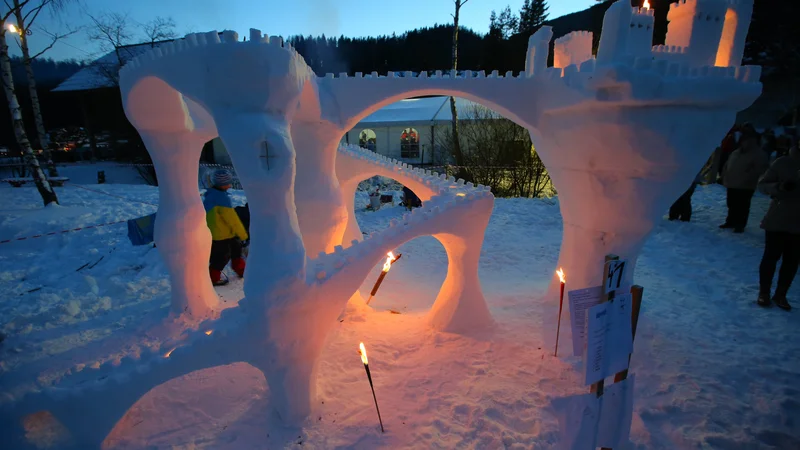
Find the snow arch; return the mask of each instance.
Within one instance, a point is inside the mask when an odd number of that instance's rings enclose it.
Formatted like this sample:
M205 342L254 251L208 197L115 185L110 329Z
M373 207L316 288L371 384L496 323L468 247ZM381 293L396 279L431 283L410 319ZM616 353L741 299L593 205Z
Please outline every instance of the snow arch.
M447 274L429 315L430 322L436 328L463 332L484 327L492 321L482 291L478 275L478 266L484 234L493 208L493 202L484 201L470 209L456 209L444 215L441 208L436 207L429 211L433 219L422 226L400 234L402 241L394 239L394 248L418 236L431 235L441 243L448 257L448 267ZM424 203L435 197L439 200L446 198L460 202L473 195L463 182L450 184L445 191L441 191L442 185L433 183L432 176L418 170L391 163L375 154L356 146L340 147L335 170L345 197L353 199L359 182L377 175L394 179L413 190ZM347 201L348 217L344 240L356 244L363 238L356 220L353 201ZM403 217L404 222L413 219L419 210L415 210ZM458 227L452 226L453 222L461 223ZM387 246L386 251L394 249Z

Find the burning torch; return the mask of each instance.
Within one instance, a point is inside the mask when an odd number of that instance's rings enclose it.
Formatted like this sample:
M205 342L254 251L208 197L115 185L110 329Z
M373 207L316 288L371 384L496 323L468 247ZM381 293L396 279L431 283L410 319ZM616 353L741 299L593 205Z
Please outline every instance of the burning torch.
M560 297L558 317L557 331L557 335L556 339L554 356L558 357L557 356L558 343L560 334L560 321L562 313L563 301L564 292L565 288L565 275L562 267L556 272L560 280Z
M381 429L382 432L385 432L383 427L379 409L376 397L369 367L368 362L367 353L363 341L359 345L359 351L368 379L371 389Z
M393 263L397 261L403 254L399 254L395 257L392 252L388 252L386 261L380 274L374 285L369 298L366 303L369 304L371 300L376 294L380 286L386 275L389 271Z

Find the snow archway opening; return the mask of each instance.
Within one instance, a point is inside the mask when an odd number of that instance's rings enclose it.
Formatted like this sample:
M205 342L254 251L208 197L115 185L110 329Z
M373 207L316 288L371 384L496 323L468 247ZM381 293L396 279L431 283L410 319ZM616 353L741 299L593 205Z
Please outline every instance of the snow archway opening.
M446 277L448 268L448 257L443 245L434 236L421 236L405 243L393 251L394 255L402 254L402 256L391 268L384 279L376 295L371 301L369 306L379 312L387 311L404 314L423 314L428 312L434 303ZM382 270L384 261L374 266L360 288L360 292L365 300L369 298L372 289Z

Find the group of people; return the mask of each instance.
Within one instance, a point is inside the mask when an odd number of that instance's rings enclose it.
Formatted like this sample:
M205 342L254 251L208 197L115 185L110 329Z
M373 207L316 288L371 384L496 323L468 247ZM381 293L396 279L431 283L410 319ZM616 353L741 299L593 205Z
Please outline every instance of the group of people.
M759 294L757 300L758 305L766 307L773 303L784 310L791 310L787 295L800 263L800 191L797 186L800 181L800 150L795 136L781 135L782 145L778 146L774 134L759 135L751 125L746 124L740 128L732 130L723 142L730 147L738 135L738 143L735 150L727 152L723 149L723 163L720 180L727 190L728 215L724 223L719 226L723 229L733 229L733 233L742 233L747 225L752 199L756 190L771 197L769 208L761 223L761 227L765 232L765 246L759 269ZM776 289L772 290L774 276L779 260L781 264ZM776 153L776 159L770 163L772 153Z
M747 225L753 196L757 190L771 197L770 206L760 225L765 231L765 247L759 269L759 292L757 303L762 306L769 306L773 303L782 309L790 310L791 306L787 300L787 294L797 272L800 261L800 188L800 151L797 137L786 134L777 139L770 131L761 136L751 124L733 127L723 140L719 152L719 182L726 187L728 213L725 221L719 228L730 229L735 233L743 233ZM689 221L691 216L691 197L696 187L706 176L702 169L690 187L670 208L669 220ZM776 290L772 291L773 280L779 260L781 264ZM770 163L773 152L776 158Z

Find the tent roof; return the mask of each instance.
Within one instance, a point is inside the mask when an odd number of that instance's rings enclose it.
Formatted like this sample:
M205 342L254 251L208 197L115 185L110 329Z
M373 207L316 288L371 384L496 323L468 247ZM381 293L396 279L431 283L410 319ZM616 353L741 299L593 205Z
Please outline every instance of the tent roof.
M374 112L360 121L358 126L363 127L367 126L413 124L429 124L433 122L448 121L452 120L449 102L449 97L445 96L405 99L388 105ZM476 103L462 98L456 98L456 107L460 117L465 116Z

